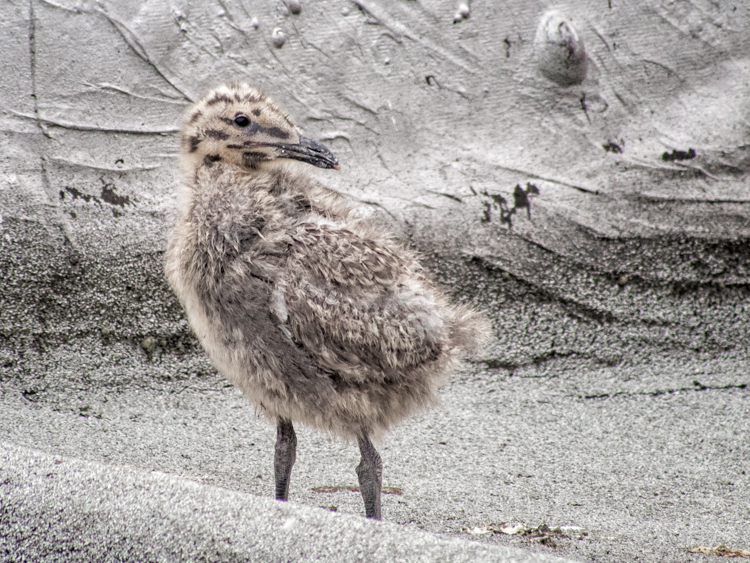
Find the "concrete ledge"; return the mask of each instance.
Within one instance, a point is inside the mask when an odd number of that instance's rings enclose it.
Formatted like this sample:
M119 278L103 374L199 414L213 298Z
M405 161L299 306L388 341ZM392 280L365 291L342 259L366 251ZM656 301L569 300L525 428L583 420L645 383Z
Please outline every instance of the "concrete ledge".
M556 557L409 530L391 523L369 521L363 518L267 499L201 484L162 473L142 471L50 455L0 441L0 557L4 561L65 562L153 561L230 562L243 561L288 562L316 561L367 562L422 561L537 563L567 561Z

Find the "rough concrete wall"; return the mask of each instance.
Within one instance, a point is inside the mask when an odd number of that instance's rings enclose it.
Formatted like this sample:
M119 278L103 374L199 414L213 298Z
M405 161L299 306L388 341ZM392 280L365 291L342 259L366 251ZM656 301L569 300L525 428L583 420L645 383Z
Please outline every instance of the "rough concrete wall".
M656 352L681 361L719 355L747 355L750 212L748 104L750 83L750 5L741 1L665 0L572 0L554 5L516 0L460 3L454 0L287 0L145 1L9 0L0 15L0 276L0 364L4 375L28 378L28 398L41 397L56 372L71 372L85 384L186 377L210 370L162 277L164 239L173 215L178 121L185 107L217 82L243 78L264 89L285 106L308 135L325 141L342 162L342 172L320 172L329 184L363 203L424 252L426 261L461 299L474 299L491 312L499 338L483 361L513 369L557 358L611 363L645 361Z

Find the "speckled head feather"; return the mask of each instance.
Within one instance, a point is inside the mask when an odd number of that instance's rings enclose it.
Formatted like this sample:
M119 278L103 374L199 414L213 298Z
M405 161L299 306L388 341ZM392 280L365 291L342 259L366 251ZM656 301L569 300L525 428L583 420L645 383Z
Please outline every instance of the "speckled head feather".
M325 146L302 135L286 113L270 98L257 89L245 83L236 82L219 86L208 93L203 99L188 110L185 115L181 140L181 150L184 162L189 169L195 169L203 159L215 162L222 161L245 168L256 169L280 159L292 159L302 161L323 168L338 168L338 160Z

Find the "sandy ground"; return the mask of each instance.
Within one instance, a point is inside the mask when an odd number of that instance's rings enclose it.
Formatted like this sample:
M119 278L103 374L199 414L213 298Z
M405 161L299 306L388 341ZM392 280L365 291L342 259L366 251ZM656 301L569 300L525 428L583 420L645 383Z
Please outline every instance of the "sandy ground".
M666 562L705 561L705 556L688 553L689 548L720 545L750 551L750 409L749 362L715 359L688 365L661 356L648 365L597 368L566 360L517 371L469 369L455 376L441 394L441 405L395 428L378 446L385 463L383 519L411 528L585 561L641 561ZM87 387L72 381L49 381L44 393L34 393L22 379L0 383L0 440L58 455L165 473L245 493L270 498L273 488L272 460L275 431L237 392L216 375L169 382ZM360 495L346 488L356 486L357 447L300 427L298 452L290 493L291 502L359 515L363 512ZM533 531L543 525L562 528L562 533Z

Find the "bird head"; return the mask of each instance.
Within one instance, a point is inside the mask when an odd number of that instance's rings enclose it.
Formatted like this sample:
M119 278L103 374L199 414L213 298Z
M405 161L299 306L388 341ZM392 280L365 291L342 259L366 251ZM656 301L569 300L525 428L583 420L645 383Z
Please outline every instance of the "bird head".
M194 168L202 163L222 161L255 171L281 159L291 159L311 164L317 167L339 169L338 160L332 152L322 144L301 135L286 113L269 97L246 83L232 83L216 87L186 112L182 129L181 150L184 159Z

